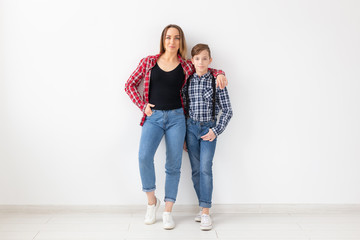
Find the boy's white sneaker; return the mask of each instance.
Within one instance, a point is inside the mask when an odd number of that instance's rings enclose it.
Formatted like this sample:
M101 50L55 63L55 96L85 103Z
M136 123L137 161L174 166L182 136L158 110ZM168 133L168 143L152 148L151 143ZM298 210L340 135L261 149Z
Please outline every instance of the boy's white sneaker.
M149 225L155 223L156 219L156 213L160 205L160 201L157 197L156 199L156 204L152 205L147 205L147 209L145 217L144 223Z
M201 222L202 209L201 211L200 209L200 212L195 216L194 220L197 222Z
M210 215L204 214L202 214L201 217L200 229L203 230L211 230L212 228L212 221Z
M170 230L174 228L175 226L175 222L174 222L172 217L171 212L164 212L163 215L163 228L167 230Z

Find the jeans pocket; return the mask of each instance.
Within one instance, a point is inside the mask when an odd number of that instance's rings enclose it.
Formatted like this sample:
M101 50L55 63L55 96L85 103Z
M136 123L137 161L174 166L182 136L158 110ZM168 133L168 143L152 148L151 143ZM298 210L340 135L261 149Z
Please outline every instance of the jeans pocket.
M146 116L146 119L149 119L153 117L153 116L156 112L156 110L152 110L152 114L150 116Z

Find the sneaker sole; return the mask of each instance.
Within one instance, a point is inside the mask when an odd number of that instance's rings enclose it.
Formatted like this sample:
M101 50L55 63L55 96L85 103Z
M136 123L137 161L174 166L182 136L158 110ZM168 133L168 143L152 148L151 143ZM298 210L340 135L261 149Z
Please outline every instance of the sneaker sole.
M200 219L198 218L193 219L196 221L194 222L201 222L201 217Z
M211 226L205 227L200 226L200 229L204 231L208 231L212 229L212 224Z
M151 225L155 223L156 222L156 218L154 221L150 222L143 222L147 225Z
M176 227L164 227L165 230L172 230Z
M162 227L166 230L171 230L175 228L175 226L171 227Z

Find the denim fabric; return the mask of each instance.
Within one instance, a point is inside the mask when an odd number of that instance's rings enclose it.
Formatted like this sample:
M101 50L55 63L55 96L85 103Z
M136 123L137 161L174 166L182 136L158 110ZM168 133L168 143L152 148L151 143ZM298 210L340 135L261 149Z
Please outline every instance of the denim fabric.
M139 165L143 191L146 192L151 192L156 189L155 180L154 157L156 151L163 136L165 135L166 149L166 159L165 170L166 174L165 191L165 201L175 202L177 194L180 175L180 171L182 159L183 145L185 139L186 129L186 122L183 110L183 108L172 110L153 110L153 114L149 117L146 117L146 120L142 128L139 151Z
M209 129L216 125L215 121L203 122L194 121L190 117L187 121L187 125L186 142L191 165L192 171L192 179L194 186L199 202L200 207L210 208L211 204L213 187L213 177L212 173L213 157L215 152L217 137L211 142L202 140L200 137L208 133Z

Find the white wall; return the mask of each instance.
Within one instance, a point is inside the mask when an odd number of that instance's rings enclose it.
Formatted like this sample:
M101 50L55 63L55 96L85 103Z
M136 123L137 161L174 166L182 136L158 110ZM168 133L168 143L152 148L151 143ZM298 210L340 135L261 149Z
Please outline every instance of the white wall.
M140 204L145 202L145 196L141 191L137 159L141 113L124 92L124 84L142 57L158 52L160 34L164 26L171 23L179 24L185 32L189 48L200 42L208 43L212 49L214 59L212 67L223 69L227 74L234 115L226 131L219 137L214 166L214 203L360 203L359 172L360 160L360 94L360 1L315 1L216 1L212 0L196 1L93 1L77 0L65 1L5 0L1 3L0 144L0 204ZM191 181L188 157L184 156L178 200L182 204L195 204L196 200ZM163 142L156 155L158 196L163 199L165 150Z

